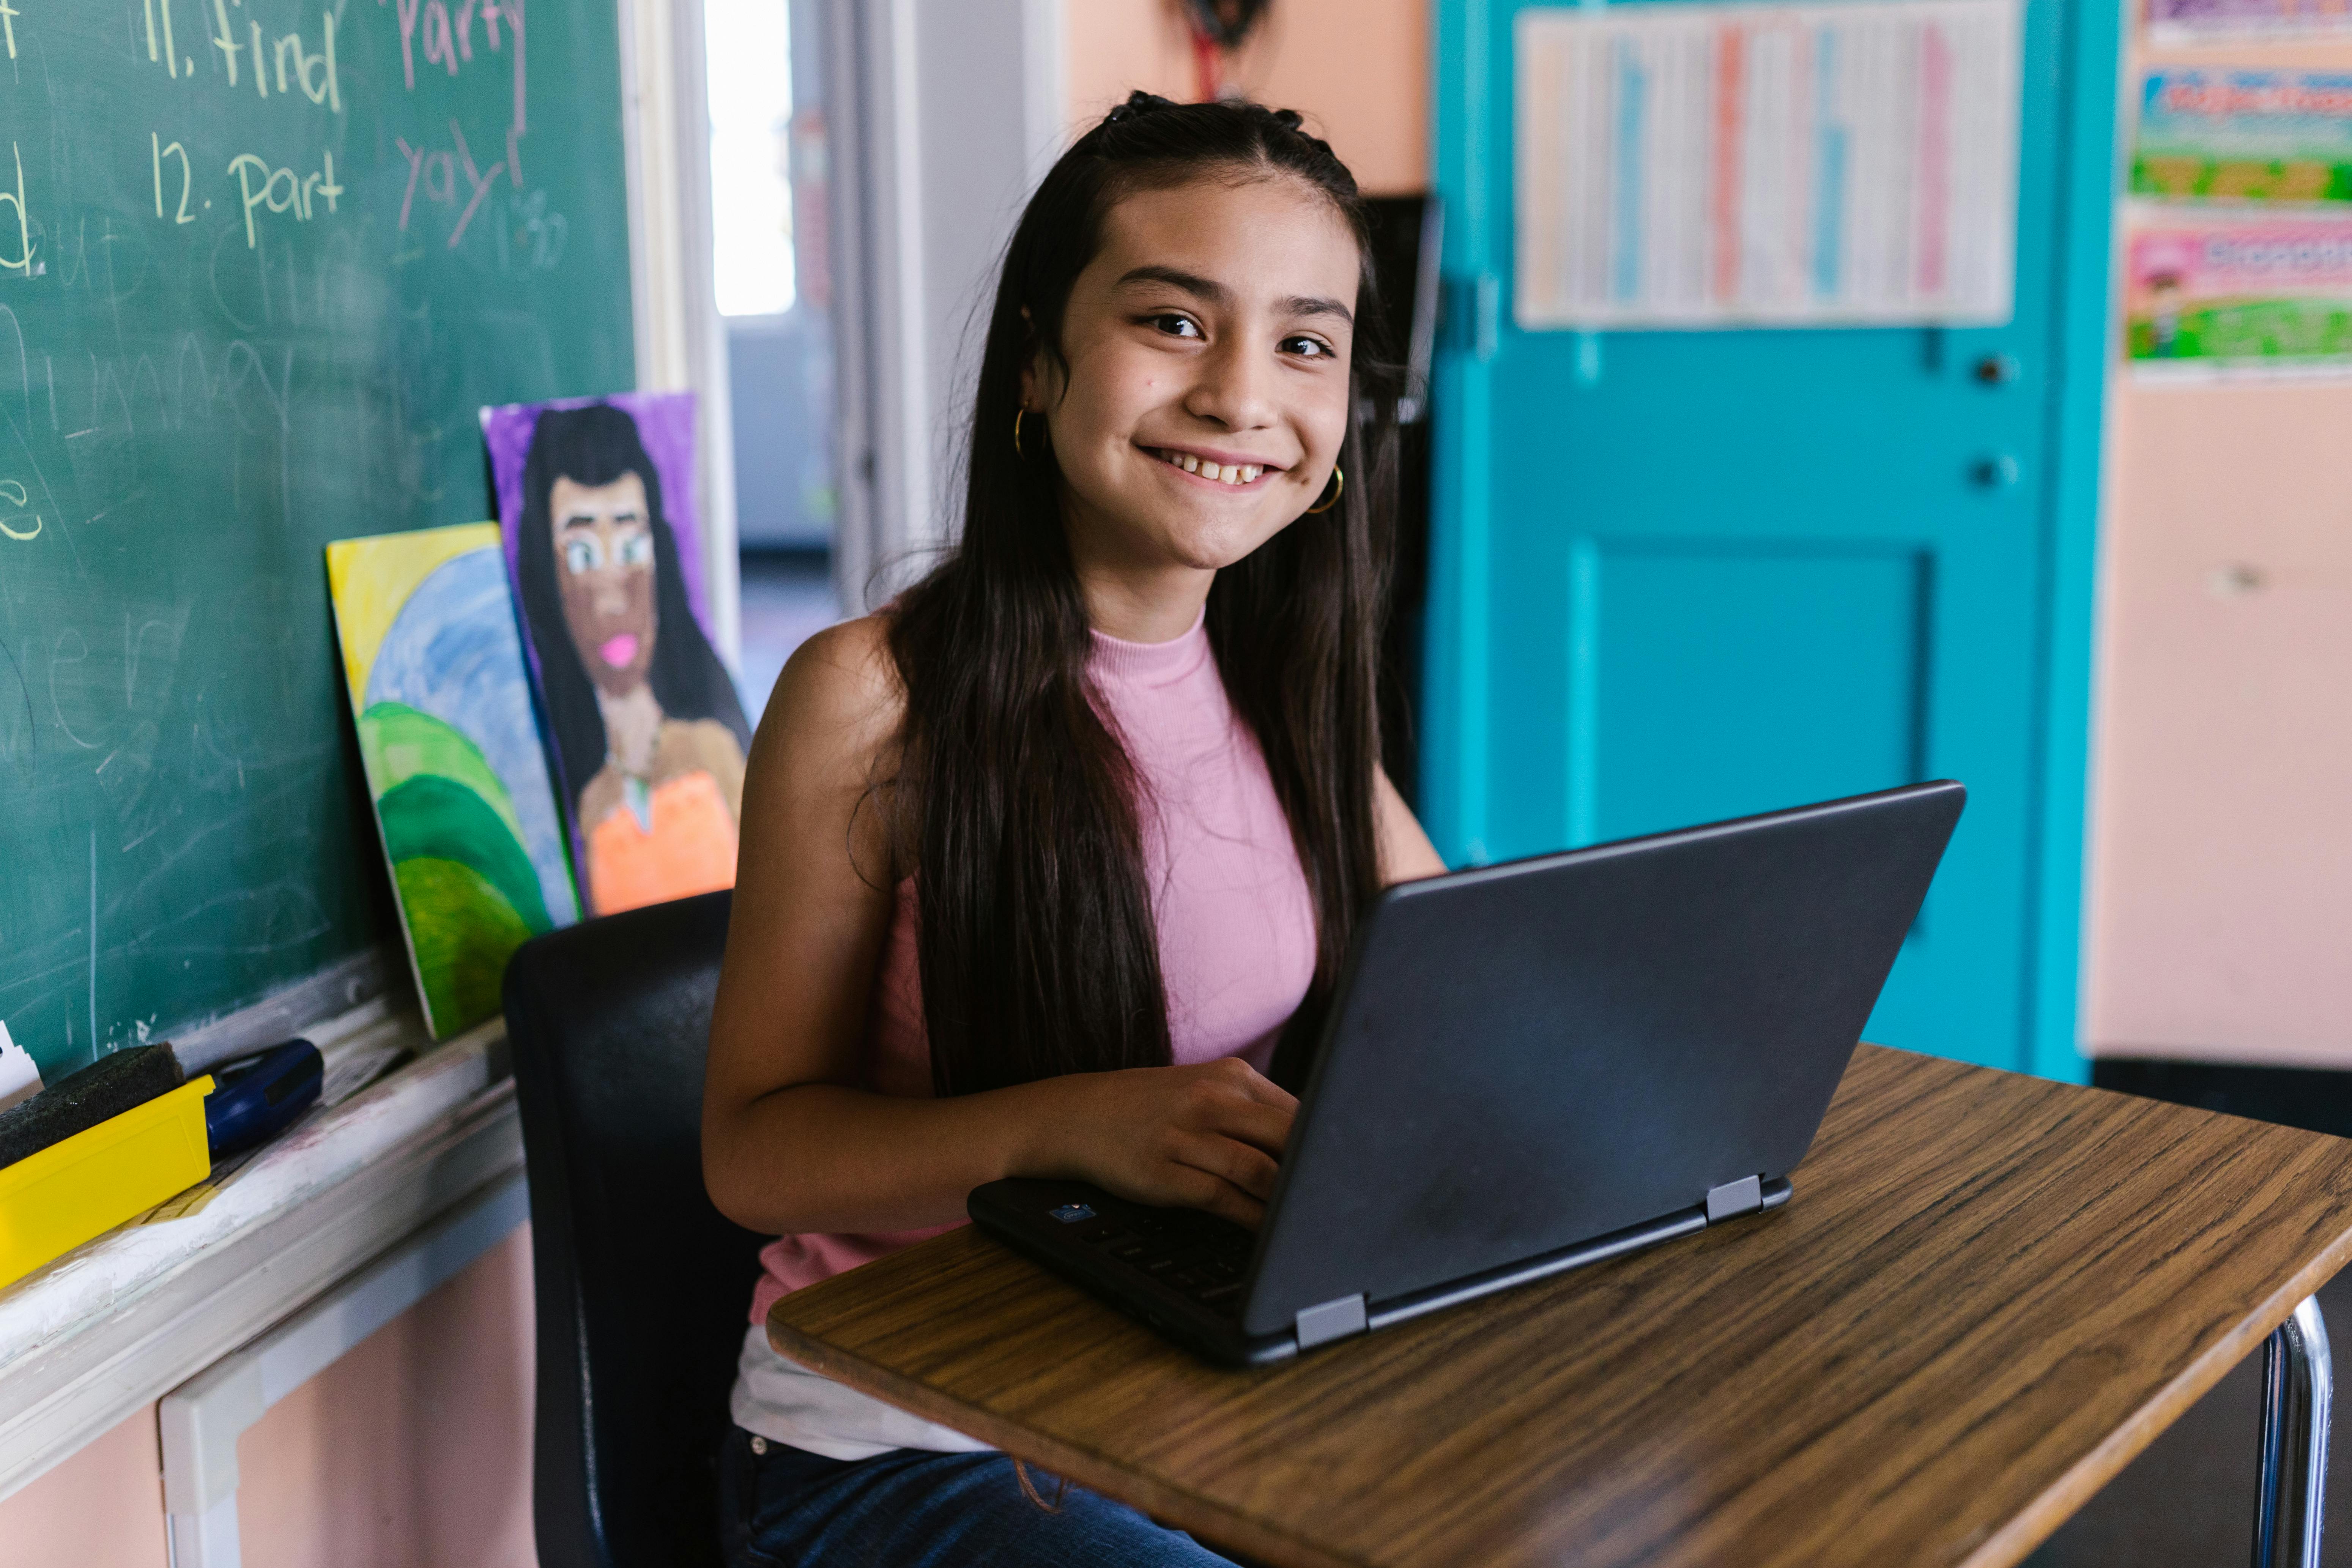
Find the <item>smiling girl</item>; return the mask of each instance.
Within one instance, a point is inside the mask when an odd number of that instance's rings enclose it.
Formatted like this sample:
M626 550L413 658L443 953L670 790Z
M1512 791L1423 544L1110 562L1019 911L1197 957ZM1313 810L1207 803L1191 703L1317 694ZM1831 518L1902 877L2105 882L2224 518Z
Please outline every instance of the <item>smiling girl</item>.
M1004 1175L1080 1177L1141 1202L1197 1207L1254 1226L1272 1188L1296 1102L1275 1080L1313 1039L1360 911L1383 885L1444 868L1380 767L1374 683L1393 484L1392 403L1376 365L1365 215L1350 174L1294 114L1236 102L1181 106L1137 93L1060 159L1026 208L1006 254L977 384L962 535L951 555L889 607L814 638L788 665L755 739L745 787L740 863L708 1070L705 1177L722 1212L772 1235L734 1394L723 1522L735 1563L1212 1564L1223 1559L1123 1506L1076 1490L1051 1514L1028 1505L1004 1456L781 1360L760 1327L776 1297L961 1223L968 1191Z

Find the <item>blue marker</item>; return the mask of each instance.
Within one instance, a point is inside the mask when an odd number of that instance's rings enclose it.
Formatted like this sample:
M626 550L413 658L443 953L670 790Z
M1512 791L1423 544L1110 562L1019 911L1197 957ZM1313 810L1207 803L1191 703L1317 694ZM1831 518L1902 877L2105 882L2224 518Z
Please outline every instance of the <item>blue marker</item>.
M323 1079L323 1061L320 1051L309 1040L297 1038L215 1069L215 1087L205 1100L208 1144L213 1160L257 1145L278 1133L319 1099Z

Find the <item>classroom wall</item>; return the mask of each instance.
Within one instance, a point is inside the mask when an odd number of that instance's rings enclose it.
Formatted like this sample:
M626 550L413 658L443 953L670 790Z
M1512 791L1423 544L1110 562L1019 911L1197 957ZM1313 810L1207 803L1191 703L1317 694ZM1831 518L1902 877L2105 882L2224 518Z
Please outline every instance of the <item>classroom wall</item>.
M0 1503L0 1568L49 1568L70 1563L79 1568L165 1568L168 1560L162 1490L160 1442L155 1406L150 1404Z
M239 1443L239 1530L245 1568L534 1568L530 1492L534 1344L529 1229L527 1225L268 1412ZM167 1568L158 1426L151 1405L0 1503L0 1568Z
M2352 1068L2352 383L2149 386L2119 374L2111 392L2085 969L2085 1034L2095 1052ZM2352 69L2352 42L2148 49L2145 61ZM2136 96L2140 60L2126 56L2124 91Z
M535 1346L530 1249L528 1225L269 1410L239 1443L239 1521L246 1568L533 1568L530 1491Z
M1276 0L1264 23L1230 66L1229 85L1271 106L1298 109L1327 137L1369 194L1415 193L1427 187L1429 71L1429 0ZM1187 101L1196 97L1193 54L1175 0L1066 0L1065 15L1068 100L1074 134L1138 88Z

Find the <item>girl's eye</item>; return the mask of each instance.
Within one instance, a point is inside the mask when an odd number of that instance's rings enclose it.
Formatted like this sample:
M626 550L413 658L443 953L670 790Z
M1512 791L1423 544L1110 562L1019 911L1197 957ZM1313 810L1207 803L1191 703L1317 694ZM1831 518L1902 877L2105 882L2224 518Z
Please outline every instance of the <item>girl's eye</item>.
M604 553L600 543L593 536L583 535L567 540L564 546L564 559L567 570L575 574L599 569L604 563Z
M1329 346L1319 340L1306 336L1295 336L1283 341L1281 348L1284 353L1307 358L1331 358L1334 353Z
M1152 324L1162 332L1173 336L1199 339L1203 336L1198 325L1188 317L1171 313L1150 318Z
M626 536L620 542L616 552L619 563L625 567L636 567L649 563L653 557L652 540L649 533L636 532Z

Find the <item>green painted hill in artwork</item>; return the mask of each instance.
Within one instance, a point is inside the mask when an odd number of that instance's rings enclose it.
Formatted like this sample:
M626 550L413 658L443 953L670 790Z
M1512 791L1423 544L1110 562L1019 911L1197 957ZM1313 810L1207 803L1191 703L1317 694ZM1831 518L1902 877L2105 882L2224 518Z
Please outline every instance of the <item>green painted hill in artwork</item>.
M515 947L553 926L505 787L471 741L451 725L402 704L378 701L362 713L358 727L370 776L382 789L374 801L435 1034L443 1038L498 1012L502 972Z
M408 926L436 1037L446 1038L499 1011L504 968L510 954L534 933L494 887L465 864L420 854L394 863L394 872L399 897L409 916Z

